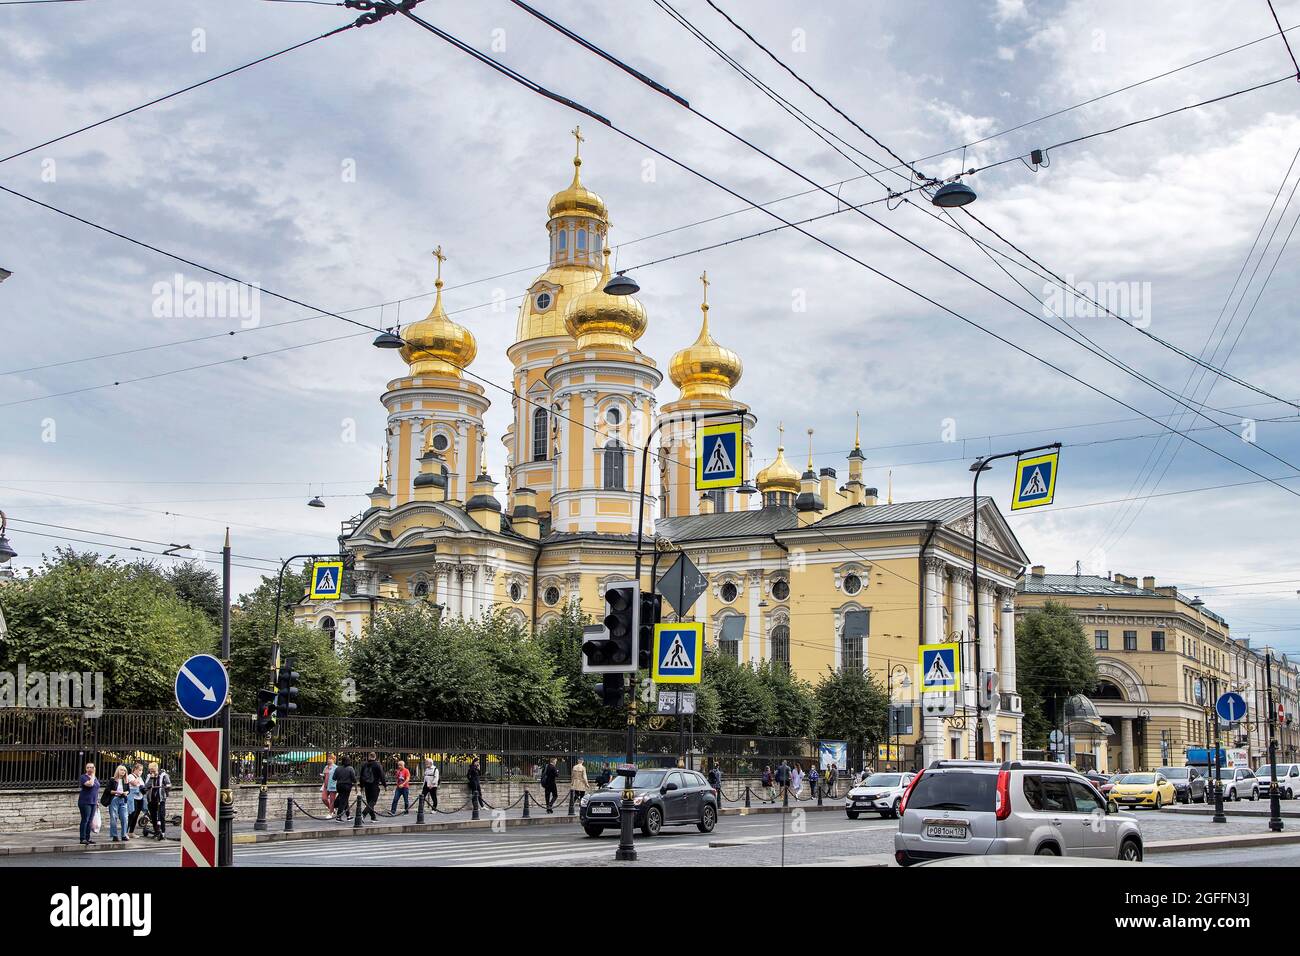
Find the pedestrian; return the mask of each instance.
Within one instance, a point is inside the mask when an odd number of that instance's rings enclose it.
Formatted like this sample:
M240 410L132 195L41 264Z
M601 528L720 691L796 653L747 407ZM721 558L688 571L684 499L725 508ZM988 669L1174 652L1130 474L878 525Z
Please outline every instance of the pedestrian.
M545 808L547 813L552 813L558 794L557 782L558 778L558 772L556 764L556 758L550 758L542 767L542 785L545 801Z
M101 784L95 773L96 768L94 763L87 763L80 778L80 787L78 797L78 808L80 815L80 823L79 836L81 845L90 845L93 841L91 837L92 829L98 810Z
M334 775L337 767L334 754L330 753L327 757L327 762L321 774L322 780L322 787L321 798L329 813L333 814L337 791Z
M101 796L101 801L107 804L109 809L111 842L125 842L130 838L127 832L130 786L127 781L128 771L124 765L119 765Z
M350 793L357 781L356 770L351 766L351 757L345 754L341 757L340 765L336 767L333 775L336 788L336 819L351 818L350 799Z
M837 764L832 762L827 772L826 779L826 791L829 796L834 797L835 793L835 788L837 776Z
M481 773L478 756L474 756L467 771L467 785L472 806L476 808L482 804Z
M397 804L400 796L404 808L403 815L409 814L409 794L410 772L407 768L404 760L398 760L395 775L396 780L394 788L394 793L390 810L390 815L396 815Z
M774 779L772 769L770 765L766 765L762 773L761 781L766 797L769 801L775 799Z
M797 799L801 791L804 775L802 768L800 763L796 762L791 772L791 787L794 795Z
M136 761L127 776L129 790L128 801L128 835L134 836L137 823L144 811L144 802L143 787L144 781L143 764Z
M429 798L433 811L437 812L438 804L438 789L440 781L440 770L431 758L424 759L422 799Z
M719 805L722 803L722 778L720 766L717 757L713 759L708 775L709 782L716 794Z
M611 773L608 764L604 764L597 778L597 785L599 789L603 789L607 788L611 779Z
M818 796L818 789L820 778L820 773L815 763L810 765L808 775L810 790L810 795L814 797Z
M571 772L571 789L574 794L574 799L581 800L586 794L589 789L589 784L585 765L582 757L578 757Z
M154 838L159 841L164 839L166 820L166 801L172 783L167 772L160 769L158 762L150 762L144 788L149 819L152 824Z
M777 786L784 795L788 790L790 779L790 768L787 762L783 759L775 771L775 777Z
M364 812L377 822L377 816L374 809L381 788L386 788L387 783L383 768L377 758L377 753L372 751L362 766L360 773L360 780L365 798L366 804Z

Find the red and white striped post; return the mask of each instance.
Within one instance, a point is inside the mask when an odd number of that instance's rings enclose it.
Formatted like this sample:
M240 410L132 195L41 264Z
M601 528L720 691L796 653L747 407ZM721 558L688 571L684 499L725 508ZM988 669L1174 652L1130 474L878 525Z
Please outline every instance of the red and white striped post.
M183 811L181 845L181 867L186 868L204 868L218 866L219 833L218 824L218 803L223 736L221 729L191 729L184 731L183 758Z

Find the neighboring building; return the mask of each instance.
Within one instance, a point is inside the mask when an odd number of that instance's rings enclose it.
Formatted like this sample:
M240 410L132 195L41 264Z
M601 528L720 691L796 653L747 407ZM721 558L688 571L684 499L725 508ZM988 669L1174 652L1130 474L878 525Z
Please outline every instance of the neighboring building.
M1186 749L1214 743L1214 728L1211 717L1215 694L1235 689L1247 698L1249 719L1231 731L1224 727L1220 738L1223 746L1249 748L1253 766L1264 761L1267 753L1267 725L1260 719L1264 714L1264 652L1230 636L1228 623L1196 597L1186 595L1173 586L1157 586L1154 577L1135 578L1116 573L1110 578L1077 574L1046 574L1044 566L1034 566L1018 584L1017 611L1018 616L1054 600L1077 612L1097 659L1100 680L1090 698L1112 733L1104 742L1105 753L1096 753L1098 765L1115 769L1149 769L1164 764L1183 765ZM1275 699L1294 714L1297 667L1282 657L1274 662ZM1279 726L1279 759L1300 745L1294 724Z
M969 592L971 500L967 497L885 504L863 481L864 456L858 441L847 457L847 481L839 485L834 467L813 468L811 432L808 467L801 473L788 462L783 442L751 487L698 494L693 486L694 436L688 417L695 412L738 409L744 416L748 480L757 415L731 395L742 375L741 357L712 338L706 279L700 333L670 361L669 374L679 394L660 408L655 393L663 377L654 359L635 347L649 320L639 300L604 293L609 271L606 203L582 184L576 156L572 183L549 200L547 223L549 266L531 285L519 313L515 341L504 349L514 366L513 420L506 431L507 475L501 498L483 463L484 421L490 395L464 372L479 348L471 332L450 319L443 305L440 249L437 296L428 317L402 329L407 371L390 382L381 399L388 412L385 466L366 510L343 524L342 546L351 559L341 601L299 603L296 618L330 632L339 645L362 634L370 615L383 603L425 600L441 605L443 614L476 617L496 608L526 628L543 625L575 601L589 614L601 613L606 585L632 576L638 520L645 520L645 586L656 551L661 575L678 549L687 553L709 580L690 617L706 623L707 648L747 661L777 660L813 683L829 669L860 666L902 685L901 664L915 686L918 646L969 633L976 612L982 617L982 665L1001 671L1002 707L984 715L988 753L1019 756L1021 719L1016 695L1012 599L1016 579L1027 558L992 499L980 498L981 579L978 600ZM924 737L924 758L973 754L974 722L922 720L914 708L909 730L891 742L914 746ZM644 514L637 514L642 445L651 422L659 422ZM973 689L961 702L973 710Z

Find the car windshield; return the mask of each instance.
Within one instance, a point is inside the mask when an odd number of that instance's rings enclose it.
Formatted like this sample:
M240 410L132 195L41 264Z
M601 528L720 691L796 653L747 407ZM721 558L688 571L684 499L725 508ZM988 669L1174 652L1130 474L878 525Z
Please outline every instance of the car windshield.
M1124 784L1151 785L1155 783L1155 775L1150 773L1132 773L1126 775L1118 782Z
M913 786L907 809L951 810L973 812L994 812L997 775L993 773L978 773L966 771L923 773Z
M1188 768L1170 768L1162 768L1160 772L1169 779L1174 780L1179 780L1186 779L1188 775Z
M660 787L665 780L667 772L660 770L652 770L648 771L639 771L633 779L633 789L652 789ZM627 786L626 777L619 775L612 778L608 789L621 790Z
M872 787L876 787L895 788L899 786L901 781L901 774L876 773L871 775L862 782L861 786Z
M1260 777L1272 777L1272 765L1265 764L1255 771L1256 775ZM1291 770L1292 765L1286 764L1277 764L1277 774L1279 778L1288 776Z

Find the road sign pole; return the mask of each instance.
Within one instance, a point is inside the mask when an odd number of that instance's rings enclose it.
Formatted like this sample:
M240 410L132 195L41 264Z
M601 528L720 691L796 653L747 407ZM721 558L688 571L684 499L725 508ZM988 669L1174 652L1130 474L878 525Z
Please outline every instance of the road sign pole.
M1267 723L1268 733L1268 748L1271 777L1269 790L1270 810L1269 830L1275 832L1283 831L1283 822L1280 816L1280 796L1277 778L1277 771L1275 727L1276 713L1273 697L1271 678L1272 664L1272 653L1270 648L1266 653L1266 696L1268 711Z
M234 808L231 784L231 727L230 690L221 709L222 748L220 770L220 789L218 815L219 832L218 857L217 866L222 867L233 867L233 828ZM231 652L230 617L231 585L231 545L229 529L227 528L222 554L222 591L221 660L228 669Z
M1221 722L1216 708L1214 715L1215 774L1215 812L1211 822L1218 823L1226 823L1227 819L1223 811L1222 762L1221 733ZM1216 676L1212 681L1212 699L1216 701L1217 709L1218 691L1218 680Z

